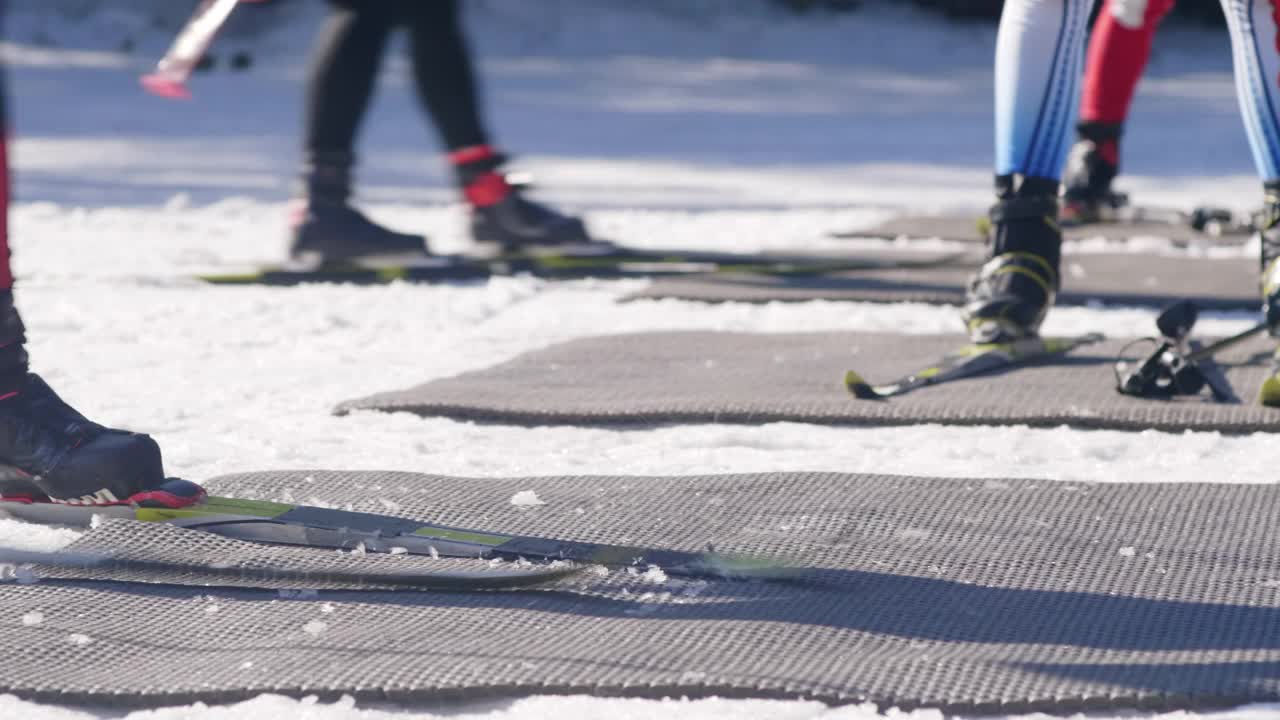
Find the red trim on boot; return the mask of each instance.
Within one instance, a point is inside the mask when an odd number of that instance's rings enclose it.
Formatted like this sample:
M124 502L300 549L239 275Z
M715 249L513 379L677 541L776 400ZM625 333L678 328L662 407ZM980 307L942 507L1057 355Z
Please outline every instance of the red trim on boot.
M485 207L493 205L501 201L511 193L511 187L505 177L495 172L488 172L479 176L471 183L464 188L464 194L469 202L476 207Z
M451 151L448 155L449 160L456 165L462 165L470 163L493 158L498 154L494 148L490 145L485 144L461 148Z
M289 227L295 229L299 227L305 222L309 209L309 200L305 198L295 198L288 203L286 210L286 214L287 222Z
M47 500L39 501L35 496L27 494L17 494L15 495L0 495L0 501L9 502L15 502L23 504L33 504L37 502L47 502Z
M1119 163L1119 155L1118 142L1113 139L1096 143L1096 147L1099 155L1111 165L1115 168Z
M188 496L181 496L165 491L146 491L132 495L122 504L133 504L144 505L148 507L161 507L174 509L186 507L200 503L206 498L207 494L202 488L196 495Z
M87 502L79 499L71 501L63 499L51 498L52 503L82 507L104 507L134 505L138 505L146 507L159 507L175 509L186 507L200 503L206 498L207 492L202 488L199 492L193 495L178 495L174 493L162 490L148 490L135 493L122 500L93 502Z

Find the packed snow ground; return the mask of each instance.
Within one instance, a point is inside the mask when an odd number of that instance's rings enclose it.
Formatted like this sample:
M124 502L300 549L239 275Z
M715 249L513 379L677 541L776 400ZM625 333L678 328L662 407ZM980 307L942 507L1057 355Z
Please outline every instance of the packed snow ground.
M758 427L699 425L634 430L552 427L527 429L372 413L336 418L328 412L338 401L482 367L561 340L598 334L658 329L955 331L955 310L921 305L614 303L643 280L551 283L525 277L440 286L213 288L189 279L192 274L278 258L283 250L283 216L296 154L303 54L319 18L318 7L276 32L254 39L258 62L250 73L202 75L192 104L143 97L134 79L168 38L141 33L137 55L115 53L121 35L143 32L146 16L116 9L81 22L18 11L8 25L18 204L13 213L19 293L35 368L75 405L102 422L149 432L162 443L170 473L202 480L226 472L294 468L389 469L487 477L576 473L678 474L782 470L860 471L959 477L1020 476L1076 480L1273 482L1280 451L1272 436L925 426L864 430L775 423ZM992 27L950 25L905 9L876 10L839 18L792 20L758 11L704 18L576 0L468 3L496 135L538 175L543 196L584 213L600 234L634 245L748 250L839 248L825 233L868 225L899 209L979 208L988 200ZM1211 203L1247 211L1259 197L1231 88L1226 40L1213 32L1165 32L1126 137L1126 187L1148 203ZM424 231L441 251L465 245L465 226L397 54L363 138L360 194L373 215L399 228ZM878 711L798 702L632 700L536 697L497 705L412 710L315 703L266 696L227 708L183 707L129 715L139 718L299 717L333 719L449 716L525 720L544 717L865 718ZM1154 328L1150 310L1064 307L1050 315L1047 331L1145 335ZM47 549L69 543L75 533L0 522L0 544ZM0 697L0 717L54 718L113 717L108 711L62 709ZM1204 319L1206 333L1233 333L1254 320L1243 313ZM1195 717L1264 717L1280 708L1259 707Z

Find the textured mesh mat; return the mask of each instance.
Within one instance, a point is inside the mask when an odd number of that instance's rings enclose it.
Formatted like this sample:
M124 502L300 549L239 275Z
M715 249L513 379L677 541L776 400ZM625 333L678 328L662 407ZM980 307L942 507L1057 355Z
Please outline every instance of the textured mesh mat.
M1065 358L1000 374L954 381L884 401L856 400L843 387L844 372L853 368L871 383L889 382L928 365L963 342L961 336L858 333L755 334L687 331L604 336L575 340L524 354L497 366L345 403L337 410L372 409L520 424L578 424L702 422L751 423L790 421L838 424L888 425L917 423L1067 425L1123 429L1280 431L1280 410L1258 406L1252 401L1269 367L1270 345L1266 338L1242 345L1221 357L1228 380L1245 404L1221 404L1193 398L1170 401L1136 399L1115 393L1112 361L1128 340L1113 340L1082 348Z
M1087 484L1018 480L962 480L809 473L668 477L570 477L479 480L397 473L254 473L210 481L215 492L252 497L315 497L334 504L486 529L698 549L713 539L722 549L787 555L812 568L807 583L696 582L616 572L576 577L548 590L479 593L273 592L63 581L0 585L0 691L48 700L130 704L231 700L262 692L415 701L549 692L642 695L800 697L976 711L1067 711L1122 707L1186 707L1280 700L1280 553L1273 538L1280 513L1280 486ZM519 490L534 490L547 505L521 509L508 501Z
M1057 301L1059 305L1107 304L1163 306L1180 299L1194 299L1203 309L1255 309L1259 306L1257 261L1246 259L1212 259L1136 254L1087 254L1067 255L1063 262L1062 290ZM754 302L832 300L879 302L917 302L960 305L969 275L975 270L977 262L970 265L854 271L816 276L780 276L753 274L720 274L656 278L644 289L626 296L625 300L669 298L708 302Z
M936 238L960 241L984 242L985 238L979 230L978 221L983 212L927 215L909 215L896 217L870 228L836 233L836 237L865 238L871 237L898 238ZM1140 238L1164 239L1180 245L1237 245L1247 239L1247 234L1226 234L1219 236L1198 232L1189 226L1154 222L1135 222L1131 223L1099 224L1064 228L1064 239L1069 241L1102 238L1117 240Z

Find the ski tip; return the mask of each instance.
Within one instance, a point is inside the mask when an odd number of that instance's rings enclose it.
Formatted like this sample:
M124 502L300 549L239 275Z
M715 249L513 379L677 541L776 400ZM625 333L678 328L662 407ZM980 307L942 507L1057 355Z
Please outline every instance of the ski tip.
M1269 407L1280 407L1280 376L1273 374L1266 379L1260 387L1258 399L1261 405Z
M171 99L190 100L192 96L185 86L180 82L161 74L156 73L140 77L140 84L149 92L155 95Z
M844 380L845 385L849 392L859 399L882 399L881 395L855 371L850 370L846 372Z

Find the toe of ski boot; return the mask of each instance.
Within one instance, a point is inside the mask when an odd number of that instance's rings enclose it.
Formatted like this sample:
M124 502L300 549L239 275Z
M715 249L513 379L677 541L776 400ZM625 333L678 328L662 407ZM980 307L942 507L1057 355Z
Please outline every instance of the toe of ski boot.
M479 249L506 252L516 252L524 250L550 249L560 252L590 252L596 248L610 245L593 239L580 218L561 214L545 206L532 202L514 190L498 203L473 209L471 224L472 237Z
M160 448L149 435L116 430L105 430L83 441L72 449L46 475L34 478L34 483L54 502L87 505L107 505L128 503L134 495L162 485L165 479Z
M203 487L193 482L178 478L166 478L163 482L154 487L142 490L130 496L126 502L144 507L173 509L187 507L203 502L207 495Z
M295 268L311 270L327 267L353 265L378 267L399 264L410 264L429 255L426 238L420 235L396 232L378 225L350 206L342 205L333 207L321 206L304 210L298 223L292 228L289 251L289 265Z

